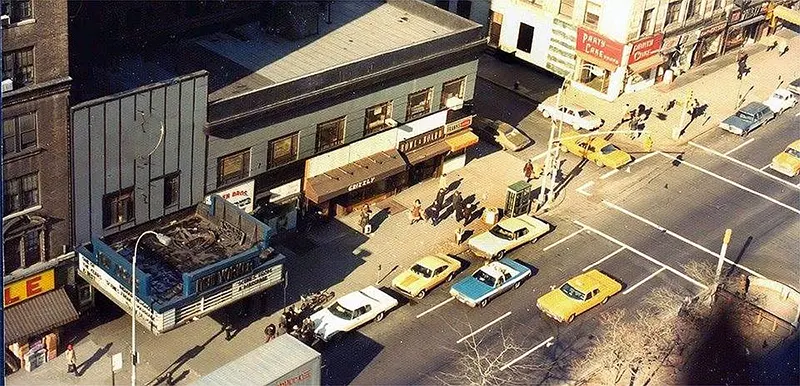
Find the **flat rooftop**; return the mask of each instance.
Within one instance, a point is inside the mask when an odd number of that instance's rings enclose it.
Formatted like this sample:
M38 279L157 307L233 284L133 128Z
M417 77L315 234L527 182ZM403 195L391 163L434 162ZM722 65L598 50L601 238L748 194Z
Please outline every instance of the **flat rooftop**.
M151 52L117 57L108 70L110 92L114 93L199 70L207 70L209 74L209 102L217 101L274 85L298 79L333 68L442 37L463 30L474 28L478 24L417 0L373 1L332 1L329 25L326 12L317 12L319 30L318 34L296 40L292 40L264 31L258 21L156 48Z

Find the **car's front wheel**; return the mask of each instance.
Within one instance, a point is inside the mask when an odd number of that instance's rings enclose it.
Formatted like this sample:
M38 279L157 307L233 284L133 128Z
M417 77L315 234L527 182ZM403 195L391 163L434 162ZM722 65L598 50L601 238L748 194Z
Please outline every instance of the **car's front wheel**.
M523 282L519 281L515 283L513 287L514 289L518 289L521 285L522 283Z
M606 297L602 300L602 304L606 304L608 302L609 298L610 297Z
M421 300L422 299L426 296L426 291L423 289L417 294L416 298Z
M484 306L485 308L488 303L488 299L486 299L482 300L479 304L479 306L483 308Z
M495 256L496 259L501 259L503 258L505 254L505 250L500 250Z
M379 312L381 313L377 314L374 320L376 321L374 322L380 322L385 317L384 312Z
M454 276L455 275L451 273L451 274L447 276L446 281L447 282L451 282L453 280Z
M602 161L598 159L598 160L595 161L596 165L599 167L603 167L604 165Z
M543 117L548 118L552 117L551 116L551 115L548 110L544 109L546 110L542 110L542 113Z
M566 321L567 323L571 323L573 320L574 322L575 314L571 314L567 319Z

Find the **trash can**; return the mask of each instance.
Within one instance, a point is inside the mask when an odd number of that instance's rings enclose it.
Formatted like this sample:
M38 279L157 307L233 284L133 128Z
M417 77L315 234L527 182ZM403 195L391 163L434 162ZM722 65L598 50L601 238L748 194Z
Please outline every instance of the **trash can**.
M499 212L497 208L488 208L484 210L483 215L483 220L484 224L493 225L500 221L499 220Z

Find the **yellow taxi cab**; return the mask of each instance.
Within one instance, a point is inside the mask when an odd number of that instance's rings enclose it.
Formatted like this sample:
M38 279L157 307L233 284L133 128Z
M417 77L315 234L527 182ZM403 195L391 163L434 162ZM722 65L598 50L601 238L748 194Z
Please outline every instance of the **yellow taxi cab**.
M785 150L774 157L770 165L770 168L782 174L792 177L800 174L800 140L796 140L787 146Z
M435 254L437 255L426 256L417 261L407 270L401 273L392 280L392 286L403 294L412 297L420 299L424 298L427 293L438 285L445 281L450 282L461 267L461 262L445 254Z
M572 322L576 316L590 309L599 304L605 304L610 297L622 289L622 285L615 280L597 270L591 270L575 277L544 295L537 300L537 307L546 314L560 322Z
M567 151L595 163L600 167L607 166L613 168L619 168L632 161L631 156L604 139L599 137L578 137L580 133L573 131L564 131L561 136L560 147L562 151Z

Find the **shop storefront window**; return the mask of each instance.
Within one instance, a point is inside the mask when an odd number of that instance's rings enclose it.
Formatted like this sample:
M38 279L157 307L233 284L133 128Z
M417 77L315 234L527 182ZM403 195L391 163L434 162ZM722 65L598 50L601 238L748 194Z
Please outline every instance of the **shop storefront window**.
M386 120L392 118L392 109L393 105L391 100L387 102L367 108L365 114L365 121L364 136L369 135L390 127Z
M463 76L462 78L447 82L443 84L440 104L440 108L445 108L447 104L447 100L451 98L458 98L462 100L464 99L465 79Z
M433 87L408 95L408 102L406 118L407 121L421 117L430 112L432 95L433 93Z
M665 26L667 26L678 21L682 2L681 0L676 0L678 1L673 1L668 4L665 23Z
M134 209L133 188L131 187L114 193L108 194L104 197L103 204L103 221L104 227L126 223L133 220L135 215Z
M584 18L584 23L589 26L596 28L598 26L601 9L601 5L590 1L587 4L585 13Z
M33 173L21 177L10 179L4 182L4 215L6 215L24 210L35 206L39 204L39 194L38 173Z
M298 133L294 133L287 136L270 141L268 148L268 153L269 168L272 168L280 166L296 160L298 152Z
M244 151L218 158L217 165L218 170L217 183L218 186L223 186L249 176L250 168L250 149L243 150Z
M590 63L586 63L582 66L580 82L602 93L606 93L609 85L609 72L606 70Z
M344 116L339 118L323 123L317 125L316 136L316 152L324 151L333 148L342 144L343 142L346 123L346 116Z

